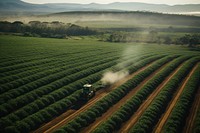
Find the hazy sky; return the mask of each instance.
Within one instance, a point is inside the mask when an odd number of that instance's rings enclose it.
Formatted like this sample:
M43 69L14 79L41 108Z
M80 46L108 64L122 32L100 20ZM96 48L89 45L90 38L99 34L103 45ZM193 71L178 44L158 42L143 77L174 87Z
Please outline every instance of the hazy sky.
M23 1L31 3L41 4L44 3L80 3L84 4L91 3L105 3L120 2L142 2L147 3L162 4L167 4L171 5L178 4L200 4L200 0L21 0Z

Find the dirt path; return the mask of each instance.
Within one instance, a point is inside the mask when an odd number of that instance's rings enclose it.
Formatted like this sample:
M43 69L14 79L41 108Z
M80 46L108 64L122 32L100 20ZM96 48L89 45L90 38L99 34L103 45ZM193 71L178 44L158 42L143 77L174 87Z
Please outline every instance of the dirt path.
M75 110L68 110L68 111L64 113L58 117L57 117L48 123L44 125L40 128L34 131L33 133L43 133L44 132L57 123L63 119L64 119L75 112Z
M129 75L125 78L115 83L111 86L109 88L105 88L100 90L96 93L95 97L94 97L86 104L78 110L69 110L64 113L58 117L54 119L48 123L38 129L33 132L35 133L42 132L49 133L61 127L80 114L80 113L85 111L95 103L102 98L108 94L108 93L129 80L134 76L148 68L150 65L154 63L154 60L153 62L143 67L134 73L130 75Z
M37 132L41 131L46 133L51 132L56 129L62 126L66 123L68 122L77 116L82 112L86 110L96 102L102 97L103 97L107 94L106 93L102 93L98 95L99 96L92 99L85 105L78 110L77 111L75 110L69 110L60 116L54 119L48 123L46 124L42 127L35 131L33 132L35 133L39 133Z
M129 120L125 123L124 124L120 129L119 132L129 132L129 131L132 127L138 120L140 117L149 106L152 102L154 99L162 89L170 80L180 69L183 64L180 64L182 65L178 65L180 66L178 67L163 81L150 95L142 104L139 108Z
M148 80L149 80L157 73L169 63L167 63L161 67L154 72L149 76L142 81L138 86L131 91L124 97L118 102L114 105L105 113L94 122L90 125L82 130L81 133L89 133L93 131L97 126L108 118L118 109L124 104L125 104L128 99L129 99L141 89L145 84Z
M198 91L195 97L194 101L190 110L189 116L188 117L186 121L185 127L183 131L183 133L192 133L193 129L194 121L196 117L198 110L200 107L200 88L199 86Z
M192 71L190 71L189 75L186 77L182 83L182 85L178 88L178 92L176 94L173 98L171 102L170 102L168 107L166 111L162 117L159 121L154 131L156 133L161 133L162 129L171 113L179 98L183 91L186 84L194 72L195 70L198 66L199 65L195 65L195 67L193 67Z

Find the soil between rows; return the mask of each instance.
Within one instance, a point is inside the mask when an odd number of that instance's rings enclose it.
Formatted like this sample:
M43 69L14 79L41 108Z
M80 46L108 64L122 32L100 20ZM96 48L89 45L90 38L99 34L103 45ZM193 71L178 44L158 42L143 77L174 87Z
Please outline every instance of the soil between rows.
M182 131L185 133L192 133L194 128L193 129L195 119L198 111L200 108L200 87L199 87L195 97L194 101L190 110L189 115L187 118L184 130Z
M101 123L107 119L117 110L124 104L135 94L144 86L146 82L147 82L157 73L166 66L169 62L165 64L155 71L141 82L137 87L133 89L124 97L118 102L114 105L108 110L100 117L95 120L92 124L82 130L81 133L90 133Z
M68 110L64 113L51 121L34 131L33 133L44 132L44 133L48 133L52 132L57 129L61 127L73 119L81 113L85 111L95 103L102 98L108 94L108 93L129 80L134 76L148 68L149 66L155 62L154 60L153 62L152 62L145 66L140 69L132 74L131 74L119 81L115 83L111 86L108 88L104 88L98 91L94 97L90 100L83 106L78 110Z
M169 104L169 105L166 110L165 112L160 119L154 130L155 133L159 133L163 130L162 129L170 115L173 109L182 93L184 89L186 84L194 72L198 65L199 64L196 64L189 73L186 78L182 81L181 85L177 90L177 91L172 99L172 100Z
M139 108L129 120L125 123L123 125L120 129L119 132L128 132L132 127L138 120L140 117L144 112L150 105L154 99L162 89L170 80L180 69L183 64L183 63L180 65L168 76L166 78L154 91L154 92L150 94L150 95L142 104Z

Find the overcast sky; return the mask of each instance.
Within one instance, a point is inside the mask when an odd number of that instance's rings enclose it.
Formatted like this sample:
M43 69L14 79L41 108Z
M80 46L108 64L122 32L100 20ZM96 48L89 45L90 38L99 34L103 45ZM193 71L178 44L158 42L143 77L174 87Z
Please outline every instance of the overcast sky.
M31 3L41 4L46 3L79 3L83 4L94 3L105 3L120 2L141 2L146 3L161 4L167 4L171 5L180 4L200 4L200 0L21 0L23 1Z

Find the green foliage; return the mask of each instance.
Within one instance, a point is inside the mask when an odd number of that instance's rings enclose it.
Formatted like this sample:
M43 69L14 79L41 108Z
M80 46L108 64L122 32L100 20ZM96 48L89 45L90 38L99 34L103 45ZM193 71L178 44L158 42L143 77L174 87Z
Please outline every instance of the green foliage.
M176 133L177 132L181 132L183 127L184 127L184 121L186 121L186 119L189 113L189 110L194 99L194 96L199 86L200 77L199 72L200 74L200 64L197 69L196 69L191 77L187 83L179 99L173 109L170 115L163 128L163 132L168 132L168 131Z
M142 103L154 90L170 73L172 71L179 65L184 61L188 59L190 57L184 56L186 57L180 57L174 60L167 65L163 70L158 73L143 86L134 96L130 99L118 110L111 116L110 117L110 118L100 125L99 126L95 132L98 132L98 128L103 129L107 127L107 125L111 125L113 121L117 123L117 125L112 125L115 127L112 129L112 133L115 129L116 131L122 124L124 122L130 118L139 107ZM121 117L121 119L116 119L114 118L119 118L117 117ZM134 132L136 131L140 131L138 129L136 130L135 128Z
M99 117L99 114L97 114L96 109L97 108L102 107L103 110L101 112L102 114L121 99L132 89L138 85L143 79L149 75L155 70L157 69L165 63L170 60L176 57L174 56L167 56L157 61L147 69L137 75L133 78L128 81L124 84L120 86L98 101L97 101L95 105L91 107L86 111L82 113L77 117L67 124L66 127L69 123L71 125L75 124L74 126L79 123L82 126L77 129L76 127L76 130L82 130L80 129L86 126L84 125L82 125L76 120L83 115L89 117L85 119L89 125L90 124L98 117ZM133 66L137 68L137 65L146 64L156 59L161 57L163 56L153 56L155 57L148 58L137 63ZM106 126L106 128L109 132L113 130L117 127L118 123L114 121L112 119L108 121L112 122L110 123ZM130 107L125 107L124 110L124 116L123 120L127 120L129 116L130 117L128 112L132 111ZM117 94L119 96L117 97L113 97L113 94ZM129 69L130 71L132 70L130 69ZM64 129L65 125L63 128ZM116 120L118 120L117 118ZM121 120L120 118L119 120Z
M164 87L159 93L150 105L145 111L133 127L132 126L131 132L133 132L136 130L140 131L145 130L145 132L151 132L153 127L155 126L159 119L162 114L168 105L168 104L172 98L173 94L176 90L179 84L189 72L192 68L200 59L198 56L197 58L193 58L185 62L181 68ZM150 118L151 122L148 121ZM139 127L141 128L138 128Z
M0 51L1 55L0 62L0 93L0 112L1 116L0 121L0 132L29 132L38 128L45 123L46 123L65 112L74 104L79 100L81 91L83 84L90 83L95 85L99 83L103 73L109 70L114 72L127 70L131 73L135 72L151 62L158 61L160 62L152 68L151 66L148 71L143 72L132 80L121 86L115 91L109 93L109 97L104 97L102 102L96 103L93 108L86 113L81 114L70 127L66 127L66 131L75 132L83 127L87 126L100 116L109 108L116 103L147 76L165 63L178 56L182 56L186 54L193 56L199 55L198 51L190 51L186 48L180 48L176 46L167 46L135 44L115 44L104 42L99 42L91 39L74 40L56 39L10 36L0 35ZM117 121L108 126L108 130L117 127L130 116L127 112L135 108L137 104L141 103L140 98L143 98L143 95L138 95L138 97L127 107L119 115L119 117L114 117L112 121ZM159 61L162 57L163 61ZM134 108L130 106L134 104Z
M190 47L196 46L196 45L200 44L200 34L188 34L184 35L184 36L179 38L179 43L181 43L183 45L188 45Z
M24 36L35 36L40 35L41 37L60 38L66 38L66 36L73 36L88 35L92 35L97 34L97 32L87 27L81 27L77 25L71 24L66 24L56 21L50 23L46 22L35 21L31 21L27 24L23 24L22 22L18 21L12 22L14 23L6 22L7 21L3 22L1 20L0 25L0 31L3 32L20 33L24 33Z
M200 109L199 107L195 121L194 126L193 132L196 133L200 132Z

